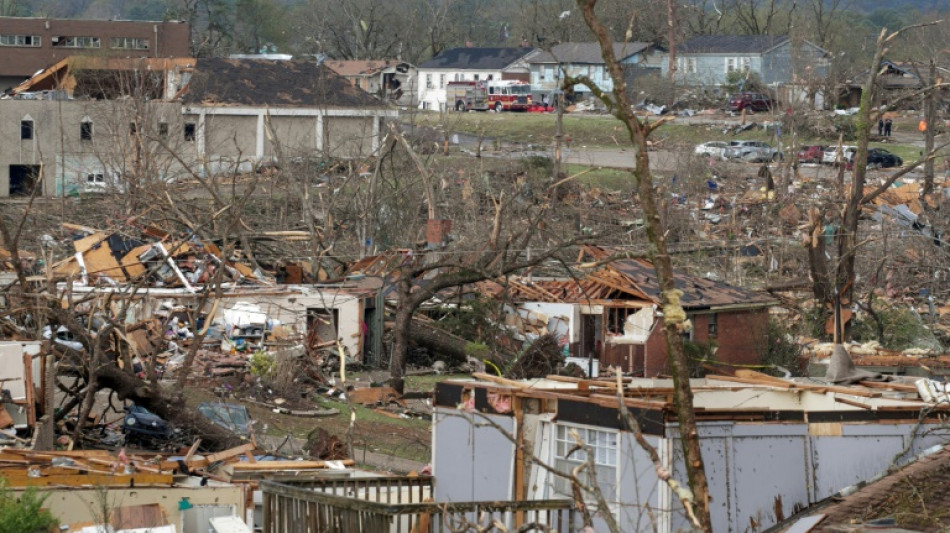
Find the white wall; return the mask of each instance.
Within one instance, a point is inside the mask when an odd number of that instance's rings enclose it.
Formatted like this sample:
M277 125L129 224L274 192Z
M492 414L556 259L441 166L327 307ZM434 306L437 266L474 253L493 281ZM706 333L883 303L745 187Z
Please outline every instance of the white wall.
M431 69L419 69L418 74L418 104L420 109L436 110L443 109L446 102L445 85L451 81L474 81L477 74L479 80L488 80L490 75L493 80L502 80L502 70L467 70ZM431 76L431 89L427 85L427 76Z

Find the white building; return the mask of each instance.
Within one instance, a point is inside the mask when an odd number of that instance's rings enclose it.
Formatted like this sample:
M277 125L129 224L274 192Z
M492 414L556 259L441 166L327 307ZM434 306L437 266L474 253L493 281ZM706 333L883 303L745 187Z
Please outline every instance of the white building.
M528 47L488 48L465 47L447 50L418 66L418 96L419 108L436 110L444 108L446 99L445 92L446 84L451 81L508 80L518 80L530 83L530 69L526 58L536 50Z

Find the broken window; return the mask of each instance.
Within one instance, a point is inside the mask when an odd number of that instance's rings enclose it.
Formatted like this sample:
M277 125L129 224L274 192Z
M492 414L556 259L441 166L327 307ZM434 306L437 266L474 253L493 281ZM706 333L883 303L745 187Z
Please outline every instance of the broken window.
M0 35L0 46L41 47L41 37L34 35Z
M85 120L80 123L80 139L86 141L91 141L93 134L93 125L91 121Z
M717 314L713 313L713 314L708 315L708 337L711 339L715 339L718 334L718 325Z
M196 123L184 123L184 141L195 141L196 135Z
M577 447L577 441L572 433L576 432L580 439L593 455L597 481L607 502L616 501L618 437L617 432L561 424L557 424L554 442L554 467L562 472L571 472L588 460L587 451ZM573 497L570 481L560 476L555 476L554 492L562 496ZM581 482L587 484L591 481L585 469L580 475Z
M21 130L20 132L21 140L29 140L33 139L34 135L34 124L32 120L25 119L21 121Z
M119 49L148 50L148 39L128 37L113 37L110 41L110 47Z
M89 184L98 184L100 185L105 184L104 174L100 173L90 173L86 175L86 182Z
M51 37L52 45L57 47L72 48L100 48L100 37L84 36L60 36L58 37Z
M159 128L158 132L161 139L167 139L168 137L169 131L169 127L168 123L162 122L163 123L159 123Z

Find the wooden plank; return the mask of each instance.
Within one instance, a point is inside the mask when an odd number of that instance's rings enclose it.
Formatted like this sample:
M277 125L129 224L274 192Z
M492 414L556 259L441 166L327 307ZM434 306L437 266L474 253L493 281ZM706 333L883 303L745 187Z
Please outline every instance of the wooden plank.
M7 472L0 472L0 476L6 480L9 487L41 486L51 486L56 485L67 486L124 487L152 485L172 485L174 481L173 476L169 474L143 474L121 475L97 474L67 474L36 477L29 477L24 470L23 475L11 475Z
M789 383L780 384L776 383L767 383L757 379L745 378L734 376L707 375L705 379L715 381L723 381L743 383L747 384L754 385L784 389L791 389L793 384Z
M204 467L216 462L236 457L243 454L254 450L255 446L251 442L246 444L217 453L190 459L191 460L185 462L189 469L199 467ZM178 461L167 460L160 462L160 468L162 471L178 469Z
M755 379L766 383L778 385L784 385L789 383L788 381L780 378L755 371L746 369L738 369L734 372L737 377Z
M256 463L240 462L234 463L230 465L234 472L243 471L270 471L293 470L299 470L320 469L327 468L328 461L301 461L281 460L279 461L260 461ZM356 463L351 459L339 461L345 466L352 466Z
M869 388L877 388L905 392L919 393L917 386L903 383L885 382L879 382L861 381L859 385Z
M807 533L813 530L826 516L825 514L818 514L816 515L802 518L796 521L790 528L785 531L785 533Z
M836 396L835 395L834 400L837 402L857 407L864 409L871 409L872 406L856 401L843 398Z

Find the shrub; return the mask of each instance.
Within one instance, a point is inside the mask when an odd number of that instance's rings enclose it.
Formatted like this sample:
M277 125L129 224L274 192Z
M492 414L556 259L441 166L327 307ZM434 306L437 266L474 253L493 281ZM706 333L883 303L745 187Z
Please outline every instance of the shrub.
M48 532L54 527L59 525L59 521L42 507L49 495L40 493L34 488L27 488L18 498L9 488L0 488L0 533L33 533Z

